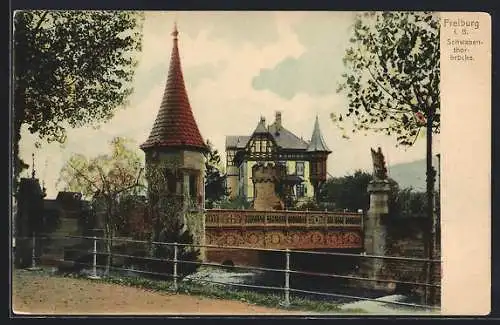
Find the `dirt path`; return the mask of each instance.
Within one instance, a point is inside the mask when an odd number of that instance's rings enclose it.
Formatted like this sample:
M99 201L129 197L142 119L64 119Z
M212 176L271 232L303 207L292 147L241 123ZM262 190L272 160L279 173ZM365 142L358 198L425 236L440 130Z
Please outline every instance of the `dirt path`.
M180 294L162 293L149 291L142 289L112 284L95 283L90 280L53 277L33 274L28 271L14 271L13 278L12 304L15 313L54 314L72 315L77 314L149 314L207 314L232 315L299 314L305 315L308 313L282 310L250 305L242 302L212 299Z

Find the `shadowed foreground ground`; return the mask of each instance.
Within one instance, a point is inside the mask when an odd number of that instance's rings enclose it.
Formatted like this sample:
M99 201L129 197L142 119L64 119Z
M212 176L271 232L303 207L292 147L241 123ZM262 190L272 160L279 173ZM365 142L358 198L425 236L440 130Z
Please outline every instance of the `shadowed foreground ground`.
M87 314L172 314L204 314L235 315L296 314L308 315L308 313L282 310L256 306L241 302L211 299L180 294L159 293L137 288L112 284L96 283L91 280L55 277L36 274L23 270L16 270L13 274L13 282L12 301L14 314L60 314L64 315Z

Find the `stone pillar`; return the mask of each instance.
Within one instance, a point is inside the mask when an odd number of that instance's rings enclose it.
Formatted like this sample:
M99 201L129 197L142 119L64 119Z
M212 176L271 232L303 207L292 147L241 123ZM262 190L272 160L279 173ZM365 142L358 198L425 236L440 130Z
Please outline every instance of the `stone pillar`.
M368 186L368 191L370 194L370 206L364 224L364 247L366 255L386 255L386 241L387 231L384 218L385 219L389 211L388 203L390 190L390 183L386 180L372 180ZM363 265L365 275L371 278L376 278L380 275L385 263L385 260L374 258L365 258ZM367 284L374 288L380 288L381 283L373 282Z

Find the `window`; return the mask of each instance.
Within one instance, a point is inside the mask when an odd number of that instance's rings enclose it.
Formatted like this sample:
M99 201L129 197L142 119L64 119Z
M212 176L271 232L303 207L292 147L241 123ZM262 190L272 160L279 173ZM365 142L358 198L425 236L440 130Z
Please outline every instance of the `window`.
M302 184L300 184L296 186L296 194L298 198L304 197L305 195L305 186Z
M233 166L234 164L235 152L232 150L228 150L227 153L227 165L229 166Z
M166 169L165 172L165 177L167 181L167 189L169 193L174 194L176 193L177 185L177 177L175 173L171 170L170 169Z
M189 177L189 194L191 198L196 198L197 196L197 179L196 175L190 174Z
M296 162L296 175L300 176L304 176L304 162Z

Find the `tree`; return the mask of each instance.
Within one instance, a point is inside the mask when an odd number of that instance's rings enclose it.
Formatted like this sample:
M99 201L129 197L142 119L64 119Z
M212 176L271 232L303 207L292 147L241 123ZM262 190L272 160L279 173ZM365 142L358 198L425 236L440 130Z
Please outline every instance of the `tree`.
M145 186L140 186L144 181L141 175L143 169L139 155L128 147L130 140L118 137L110 141L111 149L111 154L100 155L94 158L88 159L84 155L77 154L71 157L61 170L59 182L64 184L66 190L81 192L85 197L92 198L98 215L102 215L106 245L106 250L108 257L106 268L108 274L112 262L111 251L113 244L113 239L116 232L123 228L127 218L119 213L119 206L124 197L138 195Z
M347 49L344 61L348 71L344 76L345 81L340 86L339 91L347 90L349 102L347 117L353 117L355 129L362 130L372 130L384 132L388 135L395 135L399 144L410 146L414 144L422 128L426 127L427 157L427 216L428 228L424 241L428 258L433 259L433 251L436 226L433 204L435 171L432 166L432 135L440 131L440 56L439 17L432 13L384 12L382 13L369 13L358 15L354 27L354 34L351 40L353 45ZM430 265L426 276L428 280L432 271ZM331 116L335 120L342 121L342 116ZM432 287L429 299L433 299Z
M412 145L416 140L422 127L426 127L425 120L433 116L432 130L437 134L440 129L440 82L439 19L437 15L430 13L394 12L373 13L358 14L354 27L354 34L350 40L351 46L347 49L343 60L347 71L343 76L343 81L337 91L346 91L349 103L345 116L352 118L356 130L372 130L395 136L400 145ZM343 121L343 116L332 115L335 121Z
M355 213L359 208L366 212L369 208L370 204L370 195L368 192L368 185L373 179L373 175L357 169L353 174L340 177L331 178L326 181L320 193L320 203L323 204L333 202L336 210L347 210ZM398 214L399 211L396 204L400 190L398 184L392 179L388 179L390 185L391 191L389 194L389 214L394 216Z
M320 202L333 202L335 205L335 209L340 210L346 209L350 211L356 211L359 209L367 210L369 206L369 194L367 190L367 187L369 183L373 178L371 174L357 170L354 174L341 177L330 178L323 186L320 197Z
M215 203L219 202L229 195L226 184L227 175L220 170L222 170L221 163L221 158L218 150L214 148L212 144L207 140L207 146L209 149L205 156L206 160L205 165L206 172L205 179L205 199L207 208L213 208Z
M173 218L169 225L161 230L159 233L159 242L168 243L174 243L181 244L177 246L177 260L191 262L201 262L199 259L200 250L196 248L187 246L188 245L193 244L193 237L189 230L185 228L183 223L177 218ZM174 257L174 245L165 245L155 244L153 247L153 252L152 257L164 260L151 260L147 265L148 270L157 273L173 274L173 265L172 261ZM177 276L184 277L195 272L199 268L200 264L194 263L178 263L177 272Z
M248 201L245 197L241 196L237 196L233 198L227 198L222 201L221 200L220 207L222 209L248 209L251 207L252 203Z
M26 125L32 134L37 134L41 140L65 142L67 127L96 126L111 119L116 108L123 106L132 91L131 84L137 60L134 54L141 49L143 15L129 11L19 11L14 14L14 157L14 173L16 177L27 165L18 158L21 125Z

